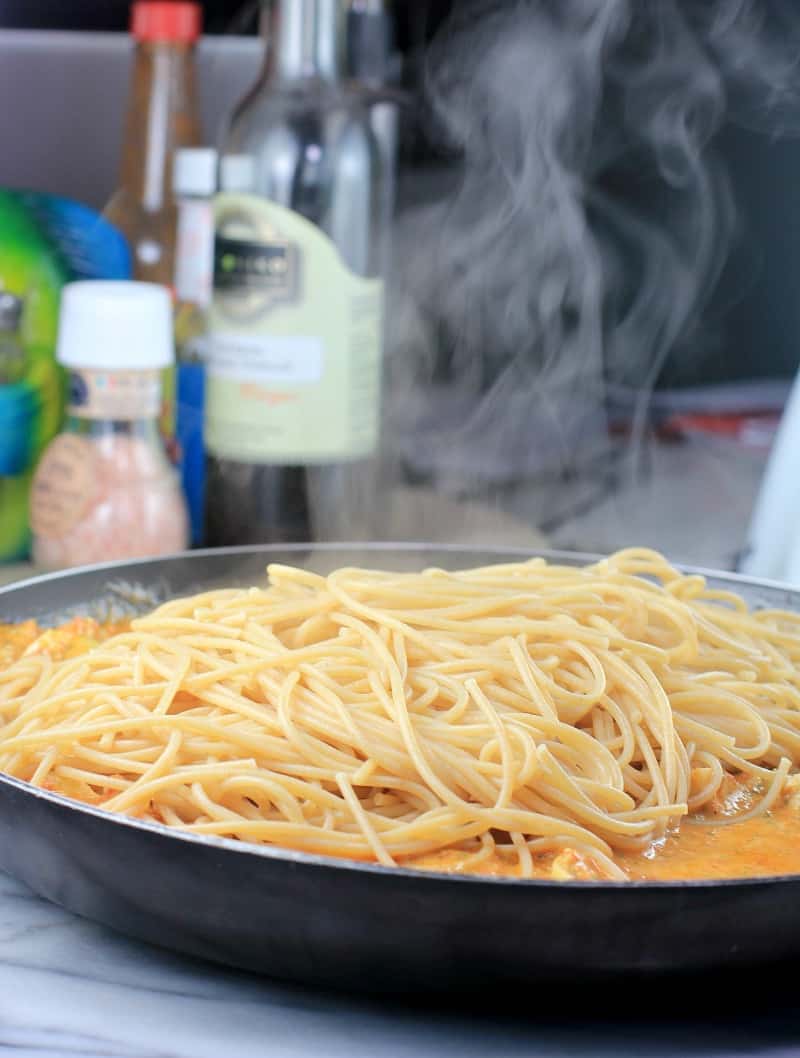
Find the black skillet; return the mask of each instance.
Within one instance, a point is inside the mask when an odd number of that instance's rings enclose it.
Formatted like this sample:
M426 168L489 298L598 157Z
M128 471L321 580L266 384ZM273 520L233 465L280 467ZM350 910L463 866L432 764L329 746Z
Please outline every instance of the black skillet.
M147 942L234 966L297 981L370 991L483 991L544 981L608 982L625 976L742 968L800 955L800 877L684 883L565 883L451 876L372 866L188 834L112 815L0 775L0 868L63 907ZM303 564L322 572L344 564L409 569L432 565L455 568L519 558L522 552L403 546L334 546L319 548L251 548L201 552L158 560L110 565L34 579L0 590L0 621L25 619L59 620L72 611L87 612L110 600L142 606L150 599L129 592L132 585L163 598L221 584L263 583L268 560ZM712 583L739 591L754 605L798 607L800 596L778 586L714 574ZM545 557L574 565L588 557L553 553Z

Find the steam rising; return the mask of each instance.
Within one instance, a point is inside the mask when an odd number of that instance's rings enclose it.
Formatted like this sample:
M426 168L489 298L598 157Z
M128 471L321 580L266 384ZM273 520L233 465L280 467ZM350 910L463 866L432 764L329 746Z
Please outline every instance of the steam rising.
M390 337L390 427L395 447L419 473L431 472L451 491L467 491L544 474L562 476L603 460L609 448L607 417L609 395L627 395L633 402L635 436L642 437L649 394L668 353L689 341L726 258L737 225L727 175L714 150L714 137L727 117L795 132L800 20L786 5L766 18L764 5L742 0L465 0L433 45L429 56L429 96L441 129L462 158L456 187L432 204L406 213L398 224L395 306Z

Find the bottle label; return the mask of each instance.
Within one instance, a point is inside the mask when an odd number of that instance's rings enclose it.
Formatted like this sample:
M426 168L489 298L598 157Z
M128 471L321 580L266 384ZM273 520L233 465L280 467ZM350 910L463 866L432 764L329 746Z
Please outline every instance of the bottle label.
M206 447L215 456L248 463L317 463L361 458L374 453L378 442L382 345L382 282L357 276L345 265L334 242L316 226L291 211L251 194L220 194L215 201L216 227L214 297L209 317L210 331L206 401Z
M214 250L214 219L212 201L204 199L185 199L180 202L177 227L175 288L177 301L190 303L204 309L210 304L213 286L212 265Z
M91 441L73 434L62 434L51 443L39 464L31 486L30 513L32 530L39 537L63 537L82 520L91 504L97 472L95 452Z
M98 420L131 420L158 417L161 410L161 373L157 371L113 371L81 369L70 371L69 384L68 413L86 418Z

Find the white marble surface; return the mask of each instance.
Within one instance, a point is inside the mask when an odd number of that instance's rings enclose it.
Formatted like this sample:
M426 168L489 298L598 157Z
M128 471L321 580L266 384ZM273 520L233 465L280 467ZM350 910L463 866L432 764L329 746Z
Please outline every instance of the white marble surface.
M765 1008L744 989L733 1004L709 988L707 1017L684 1017L680 994L656 1005L663 1013L637 1020L594 1022L586 1014L582 995L565 992L563 1004L537 1000L536 989L511 1013L480 1012L473 1001L467 1011L437 1009L316 992L218 968L135 943L36 898L16 882L0 874L0 1053L5 1058L301 1058L448 1058L632 1056L759 1056L781 1058L800 1054L800 1018L794 1002Z

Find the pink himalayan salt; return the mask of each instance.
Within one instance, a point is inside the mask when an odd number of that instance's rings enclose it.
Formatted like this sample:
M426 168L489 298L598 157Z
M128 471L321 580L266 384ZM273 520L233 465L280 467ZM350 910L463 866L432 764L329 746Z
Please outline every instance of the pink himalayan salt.
M141 438L118 434L108 434L90 439L94 452L92 471L94 485L91 500L82 519L61 536L38 536L34 539L33 554L34 562L48 568L59 568L110 561L154 557L182 550L188 545L188 522L185 505L175 474L163 455L149 442Z

